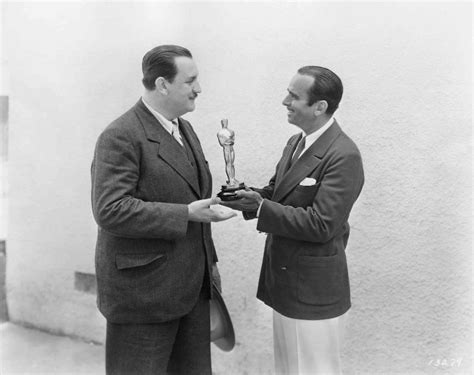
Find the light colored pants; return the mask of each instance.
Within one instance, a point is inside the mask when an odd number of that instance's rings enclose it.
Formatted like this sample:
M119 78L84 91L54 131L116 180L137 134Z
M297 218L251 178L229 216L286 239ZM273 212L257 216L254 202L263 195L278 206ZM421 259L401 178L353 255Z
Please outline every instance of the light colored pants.
M284 316L273 310L273 326L275 366L276 374L280 375L299 374L297 375L341 374L341 366L340 353L343 343L345 326L348 312L336 318L321 320L302 320L289 318Z

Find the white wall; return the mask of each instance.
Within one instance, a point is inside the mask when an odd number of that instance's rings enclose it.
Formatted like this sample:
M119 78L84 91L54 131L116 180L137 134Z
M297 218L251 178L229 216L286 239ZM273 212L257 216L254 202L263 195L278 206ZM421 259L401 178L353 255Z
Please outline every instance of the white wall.
M6 69L7 65L6 58L6 54L4 48L0 48L0 95L7 95L8 93L7 76L6 78L7 73ZM4 45L6 38L4 31L4 27L0 27L0 41L2 46ZM5 20L4 19L4 7L0 5L0 25L4 25Z
M7 108L5 108L6 97L8 94L8 89L6 73L6 65L7 67L5 52L3 48L0 48L0 96L2 96L0 106L0 241L5 240L7 235L7 198L6 200L7 193L7 145L7 121L5 121ZM4 36L3 27L0 27L0 45L4 46ZM3 18L4 14L2 5L0 7L0 25L3 25Z
M288 124L282 102L289 81L300 66L311 64L330 67L344 80L345 94L336 118L359 146L365 163L366 185L351 217L352 229L348 253L353 299L344 357L347 374L444 373L446 369L435 361L461 359L460 367L449 367L450 373L468 373L471 368L472 261L471 248L471 97L471 4L314 2L280 3L181 3L10 3L4 4L6 46L10 76L10 209L7 276L10 319L55 331L103 341L104 320L96 310L94 296L73 291L73 271L93 272L95 227L90 210L90 186L89 169L96 137L106 125L136 102L141 92L141 57L151 47L166 43L182 44L191 50L198 65L203 93L197 100L197 110L186 116L194 125L211 166L217 193L225 178L222 151L215 136L222 118L229 118L229 126L236 131L236 176L250 185L264 185L273 172L287 138L298 130ZM255 222L245 222L240 218L212 227L219 253L225 298L236 328L237 346L232 353L213 351L216 374L268 374L272 370L271 311L255 298L264 237L255 231Z

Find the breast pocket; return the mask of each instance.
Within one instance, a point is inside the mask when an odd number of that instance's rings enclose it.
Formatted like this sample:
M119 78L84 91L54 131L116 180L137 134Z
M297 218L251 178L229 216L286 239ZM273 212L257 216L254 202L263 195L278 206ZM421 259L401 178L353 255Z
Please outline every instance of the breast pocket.
M342 281L342 272L337 255L326 257L304 256L298 256L297 270L298 274L297 279L297 294L298 298L301 302L313 305L330 305L335 304L341 299Z
M290 194L286 203L292 205L296 207L307 207L312 205L316 197L316 195L320 185L320 183L316 183L315 185L309 186L298 185Z

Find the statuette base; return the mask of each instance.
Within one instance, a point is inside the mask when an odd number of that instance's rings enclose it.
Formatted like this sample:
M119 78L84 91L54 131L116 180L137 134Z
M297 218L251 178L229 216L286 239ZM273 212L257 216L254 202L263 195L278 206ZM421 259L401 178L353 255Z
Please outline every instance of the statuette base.
M221 192L216 195L223 201L231 201L239 199L241 199L236 196L235 192L239 190L245 190L245 183L241 183L237 186L232 186L222 185Z

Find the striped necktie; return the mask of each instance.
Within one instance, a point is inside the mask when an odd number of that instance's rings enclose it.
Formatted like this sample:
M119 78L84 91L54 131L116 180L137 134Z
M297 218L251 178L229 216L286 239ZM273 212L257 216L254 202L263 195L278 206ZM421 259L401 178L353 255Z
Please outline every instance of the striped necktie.
M305 141L306 137L304 135L301 140L300 140L298 144L295 152L291 160L290 166L291 165L292 165L297 161L305 147Z
M178 123L176 119L175 119L171 121L172 123L172 133L171 133L175 140L182 146L184 146L183 143L178 127Z

